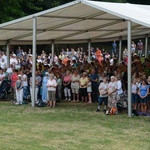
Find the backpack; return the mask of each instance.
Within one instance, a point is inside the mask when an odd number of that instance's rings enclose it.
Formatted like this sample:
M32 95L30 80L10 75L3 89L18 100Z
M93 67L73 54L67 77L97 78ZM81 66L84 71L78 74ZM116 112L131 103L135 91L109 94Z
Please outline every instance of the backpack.
M132 115L135 116L139 116L138 112L137 111L133 109L132 111Z
M38 104L37 102L36 105L38 107L45 107L46 105L42 100L38 100Z
M120 102L118 102L117 105L118 111L122 112L123 110L123 104Z

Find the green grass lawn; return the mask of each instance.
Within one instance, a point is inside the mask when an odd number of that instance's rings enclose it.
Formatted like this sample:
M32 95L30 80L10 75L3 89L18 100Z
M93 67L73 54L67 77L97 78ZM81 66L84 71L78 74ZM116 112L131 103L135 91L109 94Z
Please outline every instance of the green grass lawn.
M68 103L59 103L57 108L47 108L49 107L37 108L38 107L33 108L29 105L15 106L10 103L12 102L0 102L0 150L150 150L150 118L146 117L137 117L129 118L126 113L113 116L106 116L101 112L99 113L95 112L97 103L92 105L79 103L78 104Z

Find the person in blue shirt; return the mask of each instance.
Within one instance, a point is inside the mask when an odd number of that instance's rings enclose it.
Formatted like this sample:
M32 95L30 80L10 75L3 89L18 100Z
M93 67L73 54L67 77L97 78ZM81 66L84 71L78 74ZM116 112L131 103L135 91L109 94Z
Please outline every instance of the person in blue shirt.
M112 44L112 52L115 56L116 55L116 51L117 45L115 40Z
M147 78L149 88L149 92L147 98L147 103L149 113L150 111L150 76L148 76L148 80Z
M91 73L89 77L91 81L92 85L92 102L97 102L98 100L98 81L99 77L98 76L95 72L95 69L93 69L92 68Z
M141 107L142 115L145 116L146 116L147 106L147 96L149 92L149 86L147 85L147 81L145 80L143 80L141 85L140 85L138 93L140 97Z

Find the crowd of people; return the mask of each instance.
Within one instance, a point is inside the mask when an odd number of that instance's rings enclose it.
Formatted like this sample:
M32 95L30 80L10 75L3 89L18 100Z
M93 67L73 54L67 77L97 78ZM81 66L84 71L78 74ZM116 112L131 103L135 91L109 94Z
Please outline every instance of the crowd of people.
M36 65L36 77L35 79L36 91L35 101L37 104L40 99L50 107L55 107L57 101L63 100L76 103L79 102L91 103L98 102L97 111L103 110L105 112L109 109L109 113L113 113L112 108L116 108L115 114L117 111L117 102L121 100L122 94L127 91L127 68L128 60L127 49L123 50L122 60L119 64L117 56L116 58L117 44L115 40L112 44L112 52L111 54L104 50L100 50L99 48L91 48L90 57L89 59L88 55L88 51L81 47L76 50L72 48L67 50L62 49L59 55L55 54L53 59L51 53L47 54L43 49L41 54L37 54ZM0 51L0 85L4 81L11 80L11 90L15 93L16 99L16 105L21 104L25 101L32 98L32 52L30 48L28 52L25 52L20 46L16 51L11 53L10 58L10 66L11 67L7 68L7 57L4 51ZM140 39L137 45L133 41L131 46L132 58L132 97L133 109L137 110L141 109L142 115L146 115L146 111L150 111L150 75L145 70L150 67L150 59L146 57L143 63L141 60L143 48L143 44ZM104 106L103 109L100 107Z

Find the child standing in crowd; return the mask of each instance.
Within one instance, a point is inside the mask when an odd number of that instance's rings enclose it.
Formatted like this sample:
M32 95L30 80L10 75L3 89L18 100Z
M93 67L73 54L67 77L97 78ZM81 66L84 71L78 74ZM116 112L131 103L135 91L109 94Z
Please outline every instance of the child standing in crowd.
M138 87L136 83L136 81L137 80L133 79L132 86L132 97L133 109L136 110L137 110L138 96L137 91L138 93Z
M18 74L18 78L15 84L16 96L16 100L18 101L14 104L19 105L19 104L22 105L23 99L23 88L21 78L23 76L19 75Z
M54 108L56 104L56 91L57 83L55 79L54 78L54 74L50 74L50 76L49 74L50 78L47 83L48 91L48 101L49 99L48 103L49 107L53 107Z

